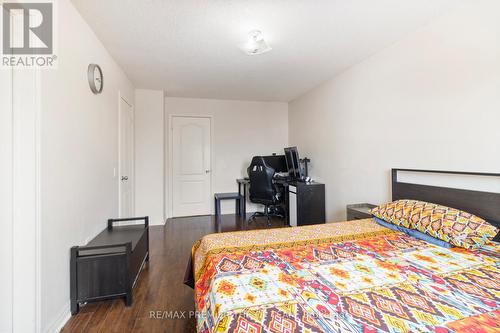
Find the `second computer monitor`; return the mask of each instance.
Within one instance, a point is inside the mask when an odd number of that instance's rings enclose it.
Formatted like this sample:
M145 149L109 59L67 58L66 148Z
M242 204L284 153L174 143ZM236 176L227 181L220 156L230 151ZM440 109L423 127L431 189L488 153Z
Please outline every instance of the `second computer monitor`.
M297 147L289 147L284 149L287 167L289 174L292 179L300 179L301 177L300 166L300 162Z
M273 168L276 172L280 173L285 172L285 173L288 171L286 162L285 155L272 155L268 156L263 156L264 160L266 164Z

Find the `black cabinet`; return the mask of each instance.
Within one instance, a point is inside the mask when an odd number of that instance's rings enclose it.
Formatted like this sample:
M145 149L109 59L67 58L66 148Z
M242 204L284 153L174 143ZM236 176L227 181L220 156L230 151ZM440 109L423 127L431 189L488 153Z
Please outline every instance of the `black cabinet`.
M80 303L95 301L116 297L125 297L127 306L132 303L132 289L136 282L143 265L149 258L149 235L148 217L120 219L108 219L108 227L93 239L85 246L75 246L71 248L70 267L70 288L71 310L72 315L78 313ZM117 226L112 225L118 222L133 221L144 220L144 224Z
M311 182L312 183L298 182L293 182L288 184L288 205L289 209L288 218L289 225L294 226L300 226L325 223L325 185L321 183Z

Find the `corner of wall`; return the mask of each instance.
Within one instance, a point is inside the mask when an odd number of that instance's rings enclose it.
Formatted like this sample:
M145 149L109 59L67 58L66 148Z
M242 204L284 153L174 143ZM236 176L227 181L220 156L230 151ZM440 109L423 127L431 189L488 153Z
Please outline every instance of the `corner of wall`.
M46 333L56 333L60 332L65 325L69 320L71 317L70 304L69 300L61 309L54 319L43 332Z
M166 161L165 152L165 111L164 92L160 90L136 89L135 91L136 103L135 108L136 112L135 117L135 158L136 180L135 192L136 202L136 215L145 215L150 216L151 225L163 225L165 221L165 165Z

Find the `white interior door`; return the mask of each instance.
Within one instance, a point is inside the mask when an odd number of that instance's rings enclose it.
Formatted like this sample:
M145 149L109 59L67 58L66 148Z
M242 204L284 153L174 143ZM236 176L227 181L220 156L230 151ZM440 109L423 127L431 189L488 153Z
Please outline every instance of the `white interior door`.
M2 301L0 305L0 332L37 332L41 330L42 297L41 276L41 257L42 240L40 177L41 167L40 153L41 137L40 125L42 117L40 104L41 98L41 69L32 68L0 68L0 224L2 228L0 247L0 265L2 272L0 279L0 293ZM22 46L24 35L23 23L26 18L21 11L4 12L4 8L0 5L0 15L10 15L11 39Z
M0 243L0 266L7 272L12 272L13 268L13 230L14 226L13 215L13 183L12 178L14 174L13 165L13 136L12 73L12 69L0 69L0 102L0 157L2 161L0 165L0 206L0 221L2 221L2 240ZM4 300L0 304L0 332L12 332L13 320L13 278L13 274L0 274L0 294Z
M174 217L180 216L207 215L211 213L211 139L211 122L210 118L197 117L184 117L176 116L172 118L172 164L172 205Z
M134 216L134 190L133 186L134 182L133 175L134 177L134 130L134 124L133 107L126 101L122 98L120 98L119 105L120 112L119 145L119 197L119 211L120 217L130 217Z

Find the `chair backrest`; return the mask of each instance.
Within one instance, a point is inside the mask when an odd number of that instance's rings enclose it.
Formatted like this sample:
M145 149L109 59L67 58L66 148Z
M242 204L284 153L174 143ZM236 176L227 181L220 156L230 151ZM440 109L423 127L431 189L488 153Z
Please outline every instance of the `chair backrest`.
M250 166L246 169L250 180L249 197L250 201L257 203L272 204L276 199L276 189L273 183L273 178L275 173L274 169L266 164L262 156L253 156Z

